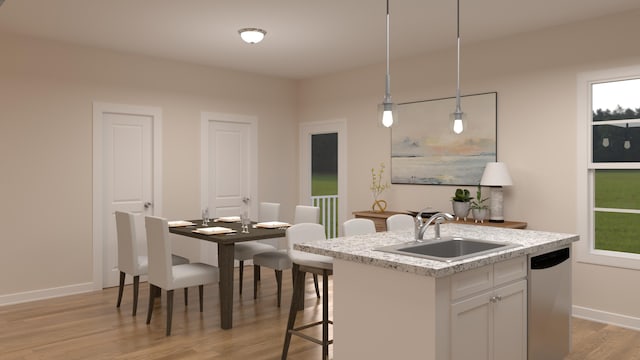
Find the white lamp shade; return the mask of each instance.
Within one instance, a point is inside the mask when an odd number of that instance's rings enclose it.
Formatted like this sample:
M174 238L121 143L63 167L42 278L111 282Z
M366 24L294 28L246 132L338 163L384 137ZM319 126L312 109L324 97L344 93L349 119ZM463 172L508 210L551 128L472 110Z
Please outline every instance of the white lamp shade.
M511 186L513 183L505 163L501 162L491 162L487 163L482 177L479 185L488 186Z
M264 38L267 32L261 29L253 28L245 28L238 31L242 39L247 43L251 44L255 44L261 42Z

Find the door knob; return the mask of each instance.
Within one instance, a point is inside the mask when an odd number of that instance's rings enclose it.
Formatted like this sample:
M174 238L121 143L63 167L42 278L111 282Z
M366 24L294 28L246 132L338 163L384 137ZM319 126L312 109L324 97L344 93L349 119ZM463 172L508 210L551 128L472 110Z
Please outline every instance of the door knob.
M150 202L145 202L144 204L144 208L147 209L149 209L152 205L152 203Z

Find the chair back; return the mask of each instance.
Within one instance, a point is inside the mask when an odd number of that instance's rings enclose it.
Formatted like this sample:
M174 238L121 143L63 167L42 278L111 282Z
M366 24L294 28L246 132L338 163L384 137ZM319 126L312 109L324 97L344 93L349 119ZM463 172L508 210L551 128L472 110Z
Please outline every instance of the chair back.
M413 217L407 214L394 214L386 219L387 231L396 231L414 229L415 227L415 221Z
M297 205L295 209L294 218L294 224L308 223L312 223L319 224L320 220L320 208L315 206Z
M278 221L279 219L280 204L278 203L261 202L259 205L259 212L258 221L261 222L274 221Z
M168 224L166 219L158 217L146 216L145 223L147 237L148 259L148 282L165 289L172 289L173 280L172 269L172 255Z
M117 237L118 253L118 269L133 276L142 275L142 273L138 259L138 250L135 215L127 212L116 211L115 214Z
M293 245L297 243L310 242L324 240L326 240L326 236L324 227L320 224L310 223L301 223L299 224L295 224L288 228L286 232L287 250L290 254L296 250L293 250Z
M342 226L343 236L347 236L368 234L372 234L376 232L375 225L372 219L359 218L356 218L345 221Z

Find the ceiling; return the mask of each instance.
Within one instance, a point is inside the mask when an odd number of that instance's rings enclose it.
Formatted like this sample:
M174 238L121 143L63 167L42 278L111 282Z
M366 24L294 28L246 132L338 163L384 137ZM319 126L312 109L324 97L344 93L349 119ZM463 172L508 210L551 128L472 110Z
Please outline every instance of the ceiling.
M248 72L294 79L302 79L385 62L385 24L386 2L382 0L324 0L320 1L298 0L4 0L0 0L0 30L72 43ZM639 0L461 0L461 27L462 49L465 44L559 25L640 8ZM456 46L456 2L452 0L390 0L391 60ZM236 30L245 27L259 27L268 31L263 43L251 45L242 42Z

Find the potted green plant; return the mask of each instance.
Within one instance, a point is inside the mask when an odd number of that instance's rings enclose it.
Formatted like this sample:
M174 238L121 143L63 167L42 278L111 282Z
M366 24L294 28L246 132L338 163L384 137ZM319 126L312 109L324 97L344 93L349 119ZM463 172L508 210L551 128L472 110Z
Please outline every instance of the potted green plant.
M490 198L482 198L481 186L478 185L476 194L476 198L471 202L471 208L474 220L477 224L478 220L481 224L487 216L489 206L485 202Z
M470 203L473 198L470 194L469 190L465 189L457 188L452 199L453 212L457 219L461 218L465 221L470 209Z

